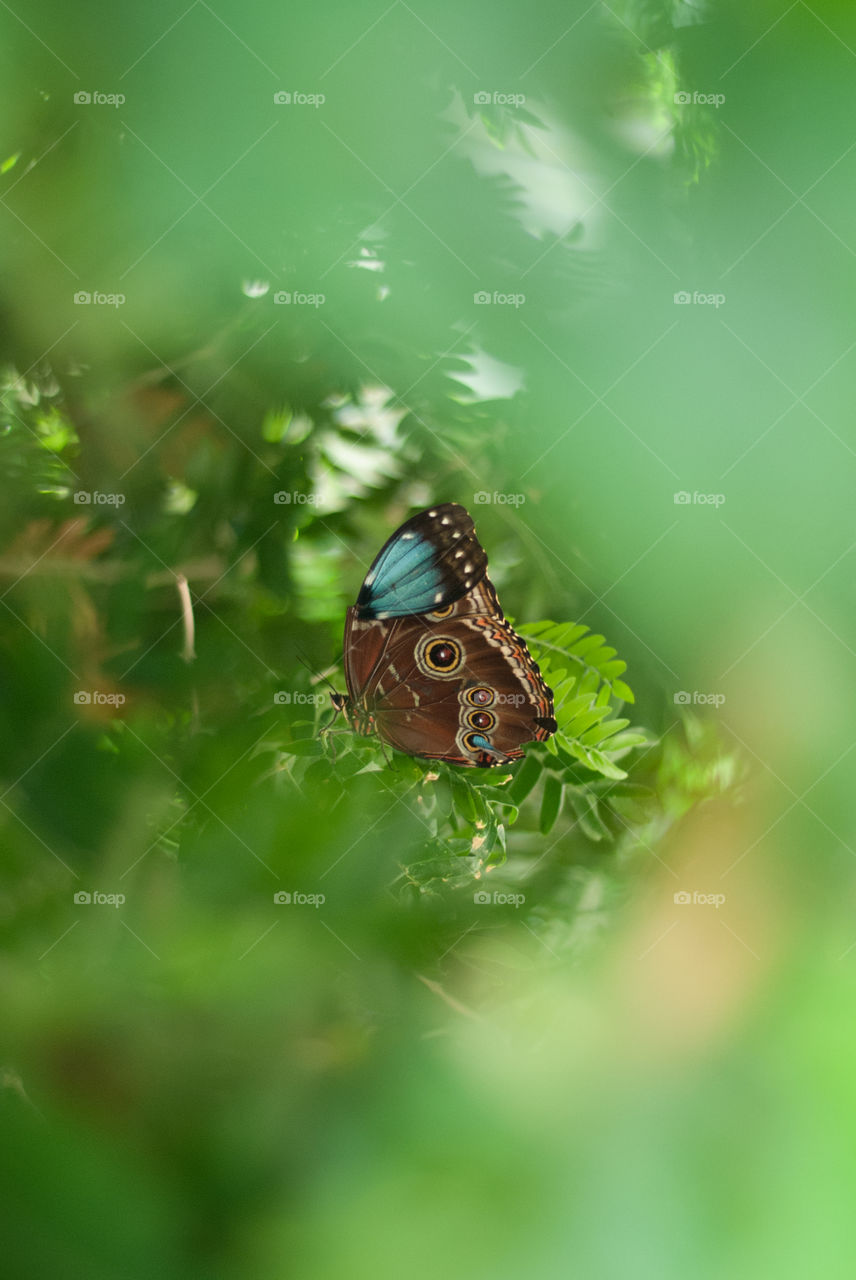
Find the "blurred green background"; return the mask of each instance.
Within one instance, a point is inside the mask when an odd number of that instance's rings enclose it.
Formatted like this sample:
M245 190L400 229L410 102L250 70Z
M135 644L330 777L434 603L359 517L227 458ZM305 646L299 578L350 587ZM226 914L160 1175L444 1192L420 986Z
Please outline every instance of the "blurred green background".
M0 1052L0 1216L10 1276L215 1277L662 1277L851 1275L853 1262L856 877L853 858L854 482L856 12L828 2L416 3L66 5L3 5L0 360L2 367ZM332 764L316 744L326 693L300 657L339 687L343 615L380 543L413 509L452 499L473 510L505 608L518 621L582 621L626 660L645 742L623 758L620 782L532 750L527 783L510 782L518 820L496 794L341 738ZM179 575L193 604L195 658L188 653ZM521 905L474 900L486 883L519 896ZM316 897L278 905L275 892Z

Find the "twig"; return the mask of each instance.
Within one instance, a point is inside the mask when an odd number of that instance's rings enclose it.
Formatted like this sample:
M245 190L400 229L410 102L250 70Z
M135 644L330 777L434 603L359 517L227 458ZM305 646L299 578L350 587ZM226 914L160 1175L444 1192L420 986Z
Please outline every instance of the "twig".
M176 583L180 598L182 609L182 617L184 637L184 645L182 651L182 658L189 663L195 659L194 643L195 627L192 602L187 579L184 574L178 573L176 577Z

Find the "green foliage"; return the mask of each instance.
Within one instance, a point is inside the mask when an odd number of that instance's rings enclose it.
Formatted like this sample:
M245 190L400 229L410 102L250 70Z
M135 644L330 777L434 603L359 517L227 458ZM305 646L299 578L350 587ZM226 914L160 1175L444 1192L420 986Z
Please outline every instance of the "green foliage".
M288 553L293 612L264 571L256 581L236 575L245 539L214 537L220 563L190 572L198 654L194 669L175 667L182 631L172 576L150 543L170 547L151 516L145 539L134 532L137 512L76 506L78 439L58 385L48 374L28 385L10 372L5 381L6 448L22 512L31 511L33 542L8 569L13 578L5 609L34 634L67 635L62 662L78 682L131 692L129 710L103 722L89 741L94 760L107 753L131 790L110 800L117 813L132 798L134 770L160 761L168 771L147 827L149 848L173 860L205 834L199 795L210 788L207 738L226 710L220 698L219 666L224 660L241 701L273 700L273 711L256 709L262 735L253 743L240 734L244 785L274 803L355 812L371 793L370 812L390 799L408 815L406 840L388 868L388 888L397 894L453 901L485 877L527 893L535 903L540 864L558 858L564 870L549 891L560 898L597 847L632 848L735 777L733 765L722 763L715 740L706 744L714 756L705 766L681 755L671 739L661 747L652 731L633 728L621 709L635 699L615 649L582 623L531 622L519 627L554 694L558 732L544 744L530 743L524 760L508 770L466 770L391 753L379 741L332 729L321 685L300 672L301 650L321 628L335 644L350 594L341 580L353 557L336 527L334 510L344 499L343 483L360 486L349 501L365 501L378 481L378 432L396 431L376 416L382 406L376 395L340 402L320 432L313 424L298 435L305 485L314 477L321 488L313 502L279 504L292 534L279 548ZM162 495L160 524L190 538L212 522L203 470L195 470L189 499L174 489ZM111 658L104 644L113 629L113 649L128 626L126 581L144 569L157 616L146 622L149 605L137 600L132 608L151 640L139 642L131 664ZM261 426L267 449L287 457L294 418L281 410ZM275 656L270 640L285 627L290 637L288 663ZM382 532L372 523L356 568L367 563ZM348 471L340 468L336 429L347 447ZM77 640L99 615L89 650ZM62 584L50 600L35 585ZM312 720L291 712L314 703ZM41 509L51 515L44 528L36 520ZM279 728L270 717L288 707Z
M5 8L0 347L0 1150L4 1258L15 1277L386 1280L407 1265L414 1278L650 1274L794 1276L840 1268L852 1238L852 815L850 686L852 457L848 454L854 257L847 247L855 28L842 6L712 6L677 0L490 5L332 4L70 6ZM447 499L473 509L500 596L555 692L558 733L508 770L461 770L404 756L332 727L325 677L339 689L343 618L379 545L410 511ZM727 489L726 505L674 505L675 489ZM727 695L698 715L675 697L679 687ZM274 104L277 89L325 93L324 108ZM74 100L97 88L122 92L122 108ZM727 308L674 303L696 294L727 294ZM728 897L723 907L686 903L682 890ZM794 671L805 685L794 728ZM78 302L98 289L123 303Z
M283 754L303 763L294 775L346 787L349 780L368 771L383 774L383 786L404 799L427 833L424 845L400 871L407 890L431 895L477 883L487 871L496 871L513 854L512 881L523 888L544 856L557 847L570 866L587 861L589 846L619 843L626 854L642 845L697 803L736 784L739 768L735 756L725 754L713 730L687 716L687 740L668 736L662 747L649 731L627 728L630 722L616 714L634 695L622 678L627 666L604 640L581 624L542 622L520 628L554 693L558 732L544 744L530 743L523 761L505 771L463 769L389 753L377 739L357 737L341 730L328 738L329 717L320 732L328 751L329 765L316 763L322 749L317 725L294 725L295 732L313 731L282 746ZM630 761L632 751L646 748L635 769Z

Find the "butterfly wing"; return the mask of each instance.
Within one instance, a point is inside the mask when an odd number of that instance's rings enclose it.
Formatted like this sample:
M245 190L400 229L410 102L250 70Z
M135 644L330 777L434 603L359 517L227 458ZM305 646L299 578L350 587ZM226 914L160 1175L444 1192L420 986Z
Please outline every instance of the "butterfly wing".
M425 615L394 619L381 623L355 619L352 625L360 662L364 656L358 638L366 628L368 644L376 655L373 669L367 673L364 697L373 719L372 727L391 745L404 752L473 768L506 764L523 756L522 744L548 738L555 730L552 696L524 642L504 619L491 584L487 578L458 602ZM371 630L384 627L382 638Z
M344 665L349 698L356 710L374 672L379 665L389 638L390 626L386 619L422 614L457 601L485 576L487 557L476 536L473 522L464 506L446 502L415 515L394 532L377 554L362 585L356 604L347 610L344 643Z
M378 733L388 743L406 753L471 767L489 767L520 759L524 742L547 739L556 730L552 696L525 644L505 620L494 589L486 575L487 557L476 536L473 521L462 505L446 503L417 514L400 527L380 550L346 619L344 657L351 723L359 733Z
M476 536L473 522L466 509L458 504L448 503L438 505L411 518L393 534L375 558L361 588L356 604L357 616L363 619L381 619L424 613L458 600L483 578L487 568L487 557Z

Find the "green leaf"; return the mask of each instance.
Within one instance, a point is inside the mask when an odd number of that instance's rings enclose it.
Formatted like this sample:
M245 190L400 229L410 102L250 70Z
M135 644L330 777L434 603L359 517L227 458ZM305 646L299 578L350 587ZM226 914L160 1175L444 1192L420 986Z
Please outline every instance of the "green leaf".
M544 788L539 824L539 828L542 834L548 834L556 822L561 807L563 792L563 784L555 774L548 774Z
M590 768L606 777L617 779L623 779L627 777L627 773L614 764L605 754L594 747L587 747L575 740L564 737L563 744L570 753Z
M509 789L509 795L516 805L520 805L524 799L528 796L540 779L543 769L541 761L533 754L528 754L517 772Z
M590 694L582 694L561 705L557 702L555 706L557 719L560 719L562 723L570 723L574 717L588 710L592 704L592 698Z
M631 703L635 703L635 697L632 691L626 683L621 680L615 680L613 683L613 691L616 697L620 699Z
M619 730L625 728L629 723L628 719L603 720L599 725L594 726L585 733L580 735L581 742L585 745L596 745L617 734Z
M593 725L598 724L609 712L608 707L595 707L582 713L573 719L565 732L578 738Z
M280 443L285 435L292 420L293 411L288 405L278 409L271 409L266 413L262 423L262 436L265 441L275 444Z
M592 789L572 788L569 793L569 800L580 827L588 838L596 842L613 838L600 813L600 806L597 794Z
M323 748L320 738L311 738L299 739L289 743L282 744L281 749L285 754L300 756L320 756L323 752Z
M609 741L609 749L610 753L627 750L639 746L646 746L653 745L654 739L644 732L637 730L630 730L618 734Z

